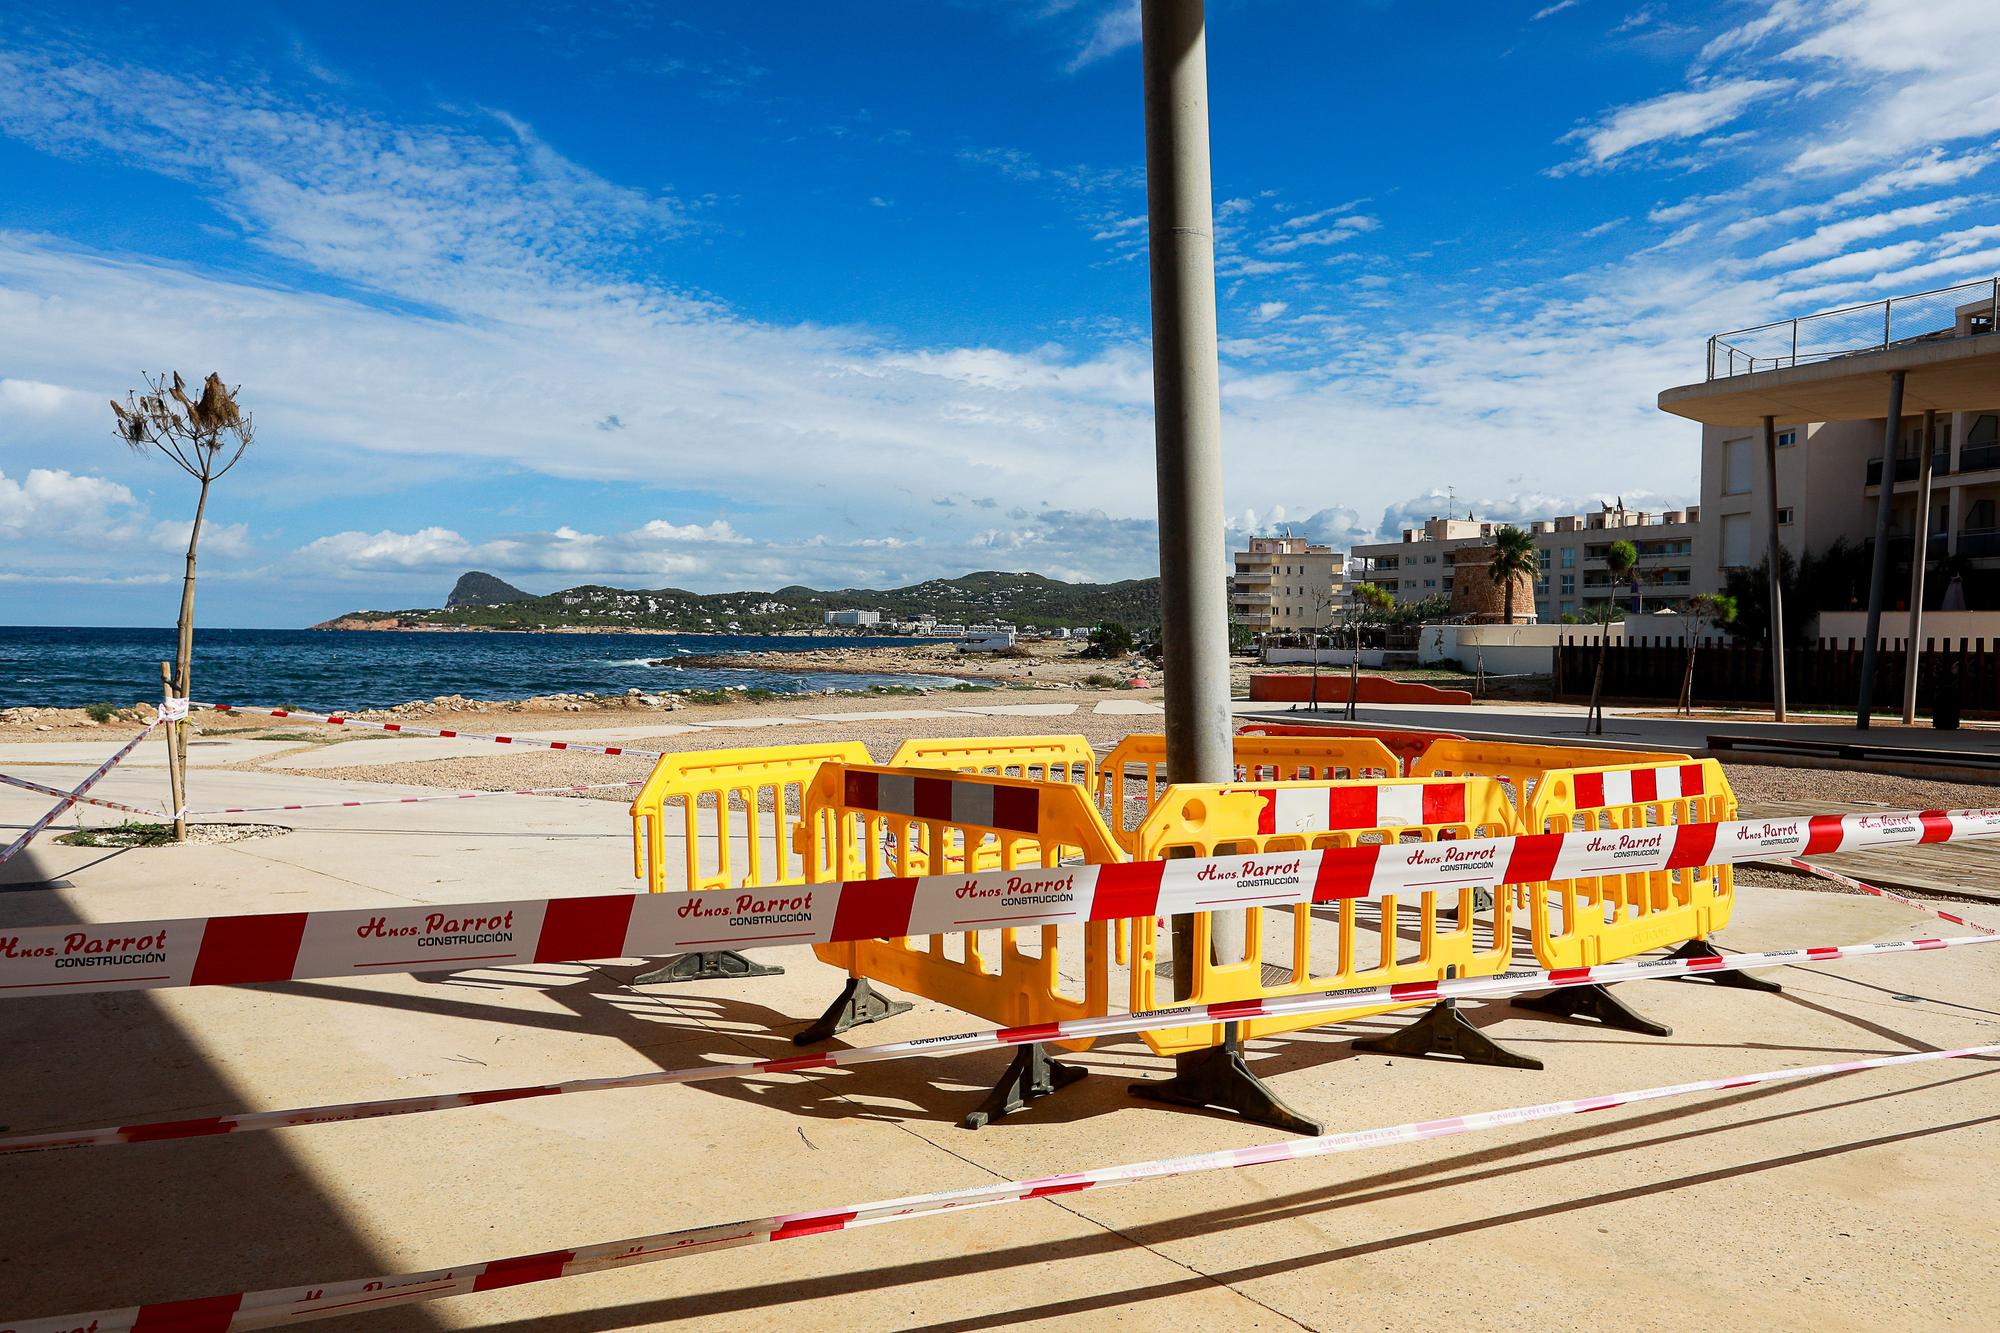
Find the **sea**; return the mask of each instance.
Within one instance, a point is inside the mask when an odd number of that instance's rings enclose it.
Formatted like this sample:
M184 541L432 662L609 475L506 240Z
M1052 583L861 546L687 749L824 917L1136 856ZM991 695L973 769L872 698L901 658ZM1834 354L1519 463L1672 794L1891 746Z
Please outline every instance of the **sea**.
M326 712L378 708L452 693L484 700L508 700L553 693L619 693L635 687L649 693L762 689L780 693L865 692L871 687L950 687L956 680L932 675L736 669L676 664L678 658L748 651L802 652L813 649L912 645L912 638L728 635L267 630L202 628L197 631L191 672L196 701L238 703ZM175 633L170 629L0 626L0 706L82 706L101 701L121 706L160 698L159 663L174 657Z

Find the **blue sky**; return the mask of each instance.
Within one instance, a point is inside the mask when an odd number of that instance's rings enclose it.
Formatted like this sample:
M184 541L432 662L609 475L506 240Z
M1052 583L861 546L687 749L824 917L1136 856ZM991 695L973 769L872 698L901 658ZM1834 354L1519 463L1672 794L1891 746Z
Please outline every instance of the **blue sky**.
M113 441L107 404L148 369L221 370L256 414L258 445L217 491L204 541L202 617L207 624L296 625L352 608L437 604L460 570L483 567L539 592L591 580L650 587L880 586L986 567L1105 579L1151 572L1154 532L1137 4L1121 0L616 5L56 6L16 0L0 18L0 623L169 623L193 493L184 476ZM1653 407L1659 389L1698 378L1710 332L2000 272L1998 7L1987 0L1461 3L1210 0L1209 29L1230 523L1239 533L1281 525L1346 544L1456 505L1506 519L1568 511L1609 495L1662 506L1695 498L1699 432Z

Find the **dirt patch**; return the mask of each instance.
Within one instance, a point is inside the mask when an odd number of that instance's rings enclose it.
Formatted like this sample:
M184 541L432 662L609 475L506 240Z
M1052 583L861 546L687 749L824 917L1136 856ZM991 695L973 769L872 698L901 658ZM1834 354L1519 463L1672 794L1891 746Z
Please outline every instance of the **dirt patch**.
M128 849L176 846L172 824L129 822L121 825L79 829L59 836L55 841L67 846ZM263 824L190 824L187 843L209 845L226 844L282 835L292 831L289 827Z

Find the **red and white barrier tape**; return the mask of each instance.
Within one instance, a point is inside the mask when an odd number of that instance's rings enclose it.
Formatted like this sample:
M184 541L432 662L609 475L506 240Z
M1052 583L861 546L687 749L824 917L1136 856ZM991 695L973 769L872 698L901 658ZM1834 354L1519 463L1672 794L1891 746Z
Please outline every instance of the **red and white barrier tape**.
M1531 992L1636 980L1658 980L1999 943L2000 938L1980 935L1783 950L1678 960L1662 958L1550 971L1519 971L1487 977L1338 990L1314 994L1231 1001L900 1041L756 1061L455 1093L385 1099L0 1138L0 1155L79 1147L154 1142L407 1115L549 1096L702 1082L839 1068L917 1056L933 1056L1083 1038L1094 1039L1203 1023L1308 1015L1382 1004L1465 998L1498 998Z
M118 763L127 757L160 723L156 719L134 736L76 787L62 794L61 800L0 853L0 863L5 863L77 802Z
M301 711L228 704L192 704L191 708L226 714L242 714L282 718L348 728L374 730L393 733L486 742L552 750L654 759L662 758L662 752L616 746L603 746L571 741L555 741L537 738L466 732L360 719L343 714L320 715Z
M645 778L621 781L519 789L483 789L442 793L434 795L372 798L325 802L288 804L259 807L236 807L190 812L185 817L192 819L241 814L279 812L462 800L498 796L524 796L574 793L616 788L627 789L645 785Z
M0 774L0 783L41 794L66 798L74 802L144 816L156 820L170 820L173 816L154 810L142 808L88 795L79 795L73 792L5 774Z
M0 997L475 968L864 940L1341 901L1766 860L1872 847L2000 837L2000 809L1665 825L1639 829L1359 846L1198 859L1117 863L777 886L760 889L612 895L410 907L25 927L0 935Z
M164 1333L231 1333L415 1303L740 1247L1158 1179L1320 1157L1378 1147L1419 1142L1681 1096L1921 1063L2000 1054L1995 1044L1766 1071L1211 1152L659 1233L570 1249L530 1254L443 1269L163 1303L0 1325L0 1333L71 1333L83 1327L110 1333L142 1329Z
M1861 892L1911 907L1951 923L1965 927L1985 935L2000 935L2000 930L1977 923L1942 908L1935 903L1904 895L1842 874L1829 868L1796 858L1785 858L1785 863L1811 874Z

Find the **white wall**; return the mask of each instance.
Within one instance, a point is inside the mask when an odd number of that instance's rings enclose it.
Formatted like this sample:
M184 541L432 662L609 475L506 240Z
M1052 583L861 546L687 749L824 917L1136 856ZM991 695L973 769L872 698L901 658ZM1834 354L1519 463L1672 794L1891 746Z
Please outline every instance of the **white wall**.
M1320 665L1349 666L1352 649L1324 648L1319 649L1270 647L1263 650L1262 659L1265 665L1310 664L1317 658ZM1360 656L1361 666L1380 669L1385 663L1385 651L1380 649L1362 649Z
M1975 611L1953 612L1928 611L1923 615L1922 632L1925 639L1937 644L1948 639L1986 640L1990 644L2000 640L2000 611ZM1858 644L1866 638L1866 611L1821 612L1818 631L1820 638L1844 645L1851 639ZM1884 644L1900 644L1908 632L1908 610L1885 610L1881 620L1879 641Z
M1496 674L1553 674L1555 647L1563 633L1577 633L1582 626L1551 624L1526 625L1426 625L1419 634L1418 649L1420 663L1454 662L1469 672L1483 662L1485 671ZM1614 639L1618 636L1618 626L1612 626Z

